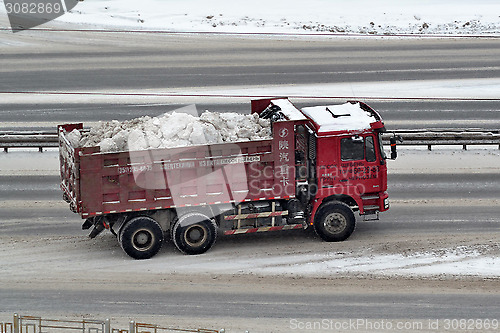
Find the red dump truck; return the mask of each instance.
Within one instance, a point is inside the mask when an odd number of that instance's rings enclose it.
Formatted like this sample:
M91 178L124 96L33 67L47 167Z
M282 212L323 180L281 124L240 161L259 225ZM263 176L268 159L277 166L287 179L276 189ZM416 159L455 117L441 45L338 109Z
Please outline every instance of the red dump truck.
M286 98L252 100L251 112L271 120L272 138L264 140L190 146L185 147L104 153L98 147L76 148L72 146L66 135L74 129L82 130L83 124L68 124L59 126L61 185L64 199L70 204L70 209L85 219L83 229L93 228L90 238L108 228L117 238L124 251L134 259L145 259L155 255L169 236L179 250L187 254L201 254L211 248L219 232L226 235L307 228L311 226L324 241L342 241L348 238L355 229L355 211L366 219L378 219L378 213L388 209L386 156L383 149L381 135L385 128L380 115L363 102L351 102L341 105L318 106L298 109ZM396 157L395 144L391 141L392 150L391 159Z

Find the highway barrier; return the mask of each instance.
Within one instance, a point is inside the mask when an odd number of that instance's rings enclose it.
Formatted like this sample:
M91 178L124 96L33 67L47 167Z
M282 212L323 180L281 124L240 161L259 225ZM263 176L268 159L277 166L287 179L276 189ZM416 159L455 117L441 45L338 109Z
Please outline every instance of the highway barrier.
M391 136L396 135L403 140L397 144L405 146L427 146L428 150L437 145L460 145L464 149L472 145L497 145L500 150L500 130L470 129L415 129L413 130L397 130L385 132L383 136L384 144L388 145ZM44 148L51 148L58 147L58 137L56 131L0 131L0 149L7 153L9 149L22 148L37 148L42 153Z
M395 135L403 140L397 144L407 146L427 146L428 150L432 150L432 146L441 145L461 145L465 151L469 145L497 145L500 150L500 131L496 130L472 129L416 129L414 130L401 130L389 131L383 135L384 144L389 144L390 137Z

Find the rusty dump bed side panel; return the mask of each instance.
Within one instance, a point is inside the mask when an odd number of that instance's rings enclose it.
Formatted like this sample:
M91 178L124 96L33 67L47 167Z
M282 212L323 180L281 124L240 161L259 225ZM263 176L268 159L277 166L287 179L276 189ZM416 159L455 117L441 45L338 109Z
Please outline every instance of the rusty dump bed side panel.
M80 199L79 164L80 161L78 153L79 149L75 150L65 136L65 133L68 133L75 129L81 130L83 128L83 124L80 123L76 124L58 125L59 141L59 151L60 171L61 181L60 186L63 192L64 199L69 203L72 210L76 211L78 203Z
M236 202L271 199L276 198L283 199L295 196L295 185L294 124L293 120L273 123L273 139L253 141L127 152L101 153L97 147L74 149L65 137L65 129L69 132L75 125L60 125L61 186L82 218L104 214Z

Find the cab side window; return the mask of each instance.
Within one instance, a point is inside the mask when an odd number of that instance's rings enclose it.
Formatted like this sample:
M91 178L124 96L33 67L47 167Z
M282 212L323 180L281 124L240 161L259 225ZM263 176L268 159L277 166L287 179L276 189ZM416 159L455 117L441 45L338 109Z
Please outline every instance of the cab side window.
M366 161L371 162L377 161L376 160L376 156L375 149L374 140L372 136L367 136L365 139L366 160Z
M345 138L341 139L341 161L364 160L366 157L366 161L371 162L376 161L376 154L375 149L374 140L372 136L368 136L365 138L359 137L355 137Z
M360 160L364 159L364 143L362 138L357 139L351 138L342 138L341 141L341 160L343 161Z

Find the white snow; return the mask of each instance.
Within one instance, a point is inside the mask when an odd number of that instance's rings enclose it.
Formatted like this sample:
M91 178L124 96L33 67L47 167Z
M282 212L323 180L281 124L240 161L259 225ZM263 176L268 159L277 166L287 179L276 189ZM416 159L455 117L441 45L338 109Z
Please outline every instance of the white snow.
M67 133L66 137L67 139L73 147L78 147L80 144L81 137L81 133L79 130L75 129L69 133Z
M182 90L186 93L194 95L198 94L211 95L231 95L256 97L273 95L289 97L293 102L295 97L303 99L318 97L327 97L348 99L352 100L398 98L402 99L409 98L441 98L456 99L460 98L481 99L497 99L500 95L500 78L485 78L481 79L426 80L414 80L391 82L359 82L337 83L275 85L236 87L222 87L206 89L192 88L188 91Z
M500 95L500 78L483 78L481 79L426 80L413 80L393 82L359 82L337 83L264 85L239 87L233 86L203 87L197 87L170 89L166 93L165 88L152 88L145 90L143 95L137 96L135 90L117 90L109 89L96 91L88 90L85 95L81 95L79 90L68 90L60 94L56 92L49 94L3 94L2 103L9 105L23 103L43 104L64 103L72 104L81 103L100 104L105 103L116 104L120 103L163 104L173 104L206 103L208 98L212 103L230 104L235 103L248 103L251 98L262 98L272 96L287 96L293 101L327 97L350 100L360 100L394 98L403 99L407 98L484 99L498 99ZM15 122L3 122L1 125L15 127Z
M286 116L288 120L297 121L303 120L307 120L307 119L296 107L296 106L287 99L275 99L270 102L275 105L279 107L280 107L282 113Z
M228 0L213 0L209 2L198 0L86 0L81 2L70 12L56 19L60 21L74 23L86 28L153 29L157 30L184 31L263 33L348 33L372 35L398 34L497 34L500 30L500 2L493 0L479 0L475 1L459 0L407 0L403 1L391 0L372 1L368 0L310 0L306 2L302 0L292 0L285 3L278 0L258 0L243 2L236 2ZM1 4L0 13L5 13L5 8Z
M303 108L302 111L314 121L319 127L318 132L345 131L352 131L369 129L371 123L376 122L376 119L369 113L361 109L359 103L352 104L351 102L340 105L316 106Z
M398 254L388 254L372 253L368 254L352 253L332 253L305 255L297 256L293 255L268 258L252 269L252 273L268 275L280 274L302 276L330 276L352 274L366 274L386 276L435 276L442 275L465 276L500 277L500 258L495 256L483 255L473 247L460 246L454 249L448 248L436 251L418 253L410 255Z
M102 152L132 151L148 149L163 148L230 142L236 142L254 140L263 140L271 138L270 120L260 119L258 114L245 115L237 113L219 113L206 111L198 117L184 112L167 113L157 117L146 116L122 122L115 120L108 122L100 122L89 131L82 134L76 130L68 133L68 138L74 147L90 147L99 146Z
M53 175L59 175L59 152L58 148L46 148L43 153L39 153L37 148L31 148L27 149L11 149L8 153L0 152L0 176L10 176L27 174L40 176Z

